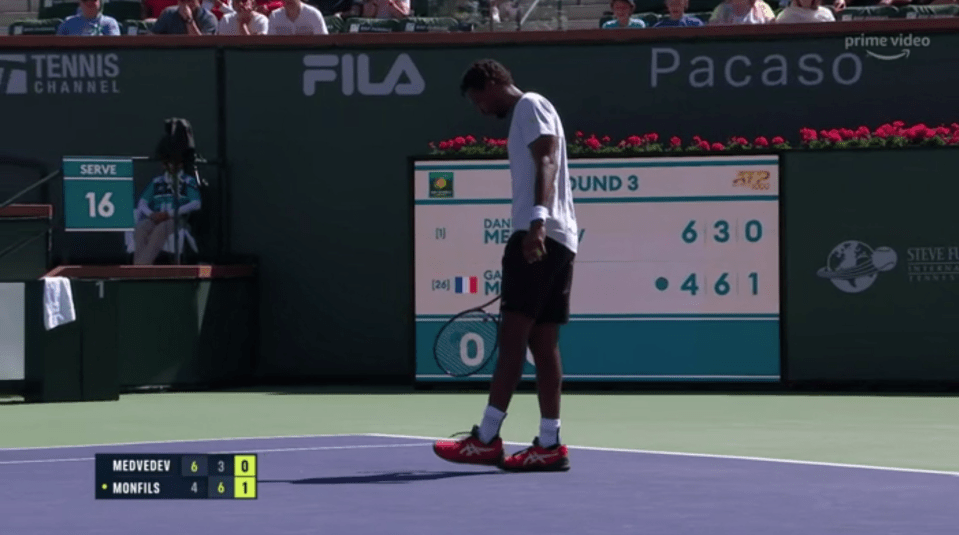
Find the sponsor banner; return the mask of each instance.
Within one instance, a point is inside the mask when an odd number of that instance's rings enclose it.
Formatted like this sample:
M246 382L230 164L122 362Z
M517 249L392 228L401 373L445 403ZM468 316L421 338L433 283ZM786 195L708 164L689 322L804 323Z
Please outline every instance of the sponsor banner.
M644 376L643 366L656 357L672 363L674 375L743 376L720 362L741 351L749 354L757 376L778 378L778 333L779 301L779 177L777 156L577 160L570 163L580 240L571 298L572 324L590 323L570 330L563 340L581 335L593 341L595 351L609 355L610 362L592 358L583 362L582 376ZM425 161L414 164L414 243L415 299L419 338L429 325L500 294L502 253L511 232L511 184L508 166L504 161ZM721 337L722 328L716 323L749 323L758 335ZM674 350L654 356L646 350L650 343L670 346L666 339L678 333L685 339L706 343L673 343ZM423 342L416 360L430 367L432 346ZM644 328L661 341L638 341L635 334ZM703 349L710 353L698 373L694 373ZM677 324L662 330L654 326L658 323ZM432 375L429 370L417 368L423 378ZM606 337L594 337L598 331L608 332ZM714 342L723 346L709 351ZM703 328L710 336L696 334ZM668 370L650 375L669 375Z
M955 328L955 318L959 317L959 232L954 221L954 200L959 194L959 185L948 171L959 165L959 152L950 150L800 153L784 155L784 172L789 176L785 190L787 280L786 333L790 379L809 380L959 381L959 333Z

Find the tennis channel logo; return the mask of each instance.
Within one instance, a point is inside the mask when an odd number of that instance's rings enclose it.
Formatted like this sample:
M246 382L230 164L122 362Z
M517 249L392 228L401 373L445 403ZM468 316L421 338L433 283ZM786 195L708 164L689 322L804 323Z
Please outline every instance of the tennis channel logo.
M87 53L68 54L0 54L0 94L8 95L101 94L120 94L118 79L120 73L119 56L115 54Z
M0 93L10 95L14 95L27 94L27 56L22 54L16 55L0 55Z
M454 172L429 172L429 198L454 198L453 185Z

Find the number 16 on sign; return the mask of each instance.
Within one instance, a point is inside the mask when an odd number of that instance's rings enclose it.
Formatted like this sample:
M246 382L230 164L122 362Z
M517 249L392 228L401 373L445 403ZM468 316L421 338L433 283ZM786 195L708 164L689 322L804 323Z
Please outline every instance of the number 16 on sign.
M64 205L65 227L67 231L83 232L98 231L131 231L134 227L134 201L135 197L132 160L100 157L69 157L63 159L64 185Z

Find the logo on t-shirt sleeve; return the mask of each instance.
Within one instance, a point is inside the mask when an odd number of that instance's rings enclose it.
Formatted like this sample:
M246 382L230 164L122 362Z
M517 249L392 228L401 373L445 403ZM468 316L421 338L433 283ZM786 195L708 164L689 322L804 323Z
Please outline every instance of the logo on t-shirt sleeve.
M453 198L453 172L429 172L429 194L430 198Z

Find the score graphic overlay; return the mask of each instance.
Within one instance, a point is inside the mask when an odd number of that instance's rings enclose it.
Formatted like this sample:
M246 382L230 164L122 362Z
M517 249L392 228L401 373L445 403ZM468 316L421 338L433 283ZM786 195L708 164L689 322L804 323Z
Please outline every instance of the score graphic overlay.
M257 499L257 454L97 454L95 458L96 468L96 499Z
M779 159L774 155L610 159L575 159L569 165L579 232L579 248L574 267L570 324L564 327L560 339L566 381L776 381L780 380ZM432 343L443 322L464 309L487 302L499 293L503 249L511 233L511 180L507 161L423 160L413 164L416 375L418 381L456 381L489 380L497 354L478 374L460 379L445 375L432 360ZM536 372L529 353L523 375L531 379ZM473 358L474 346L463 343L464 362Z

